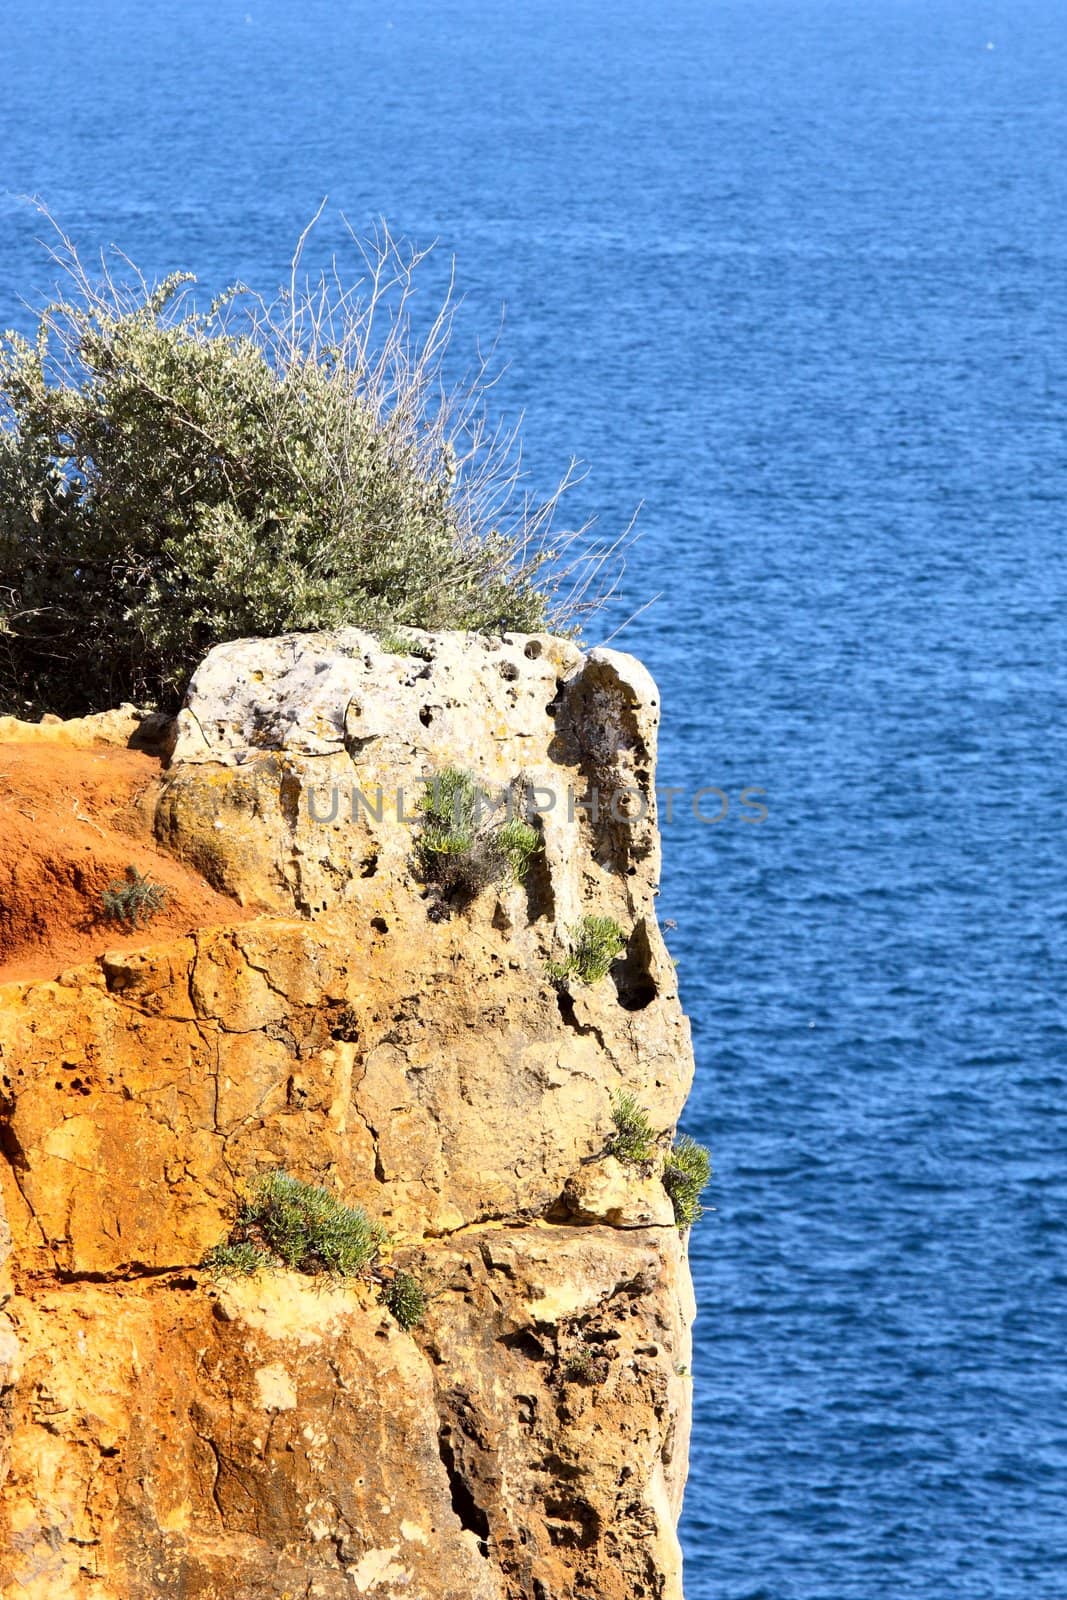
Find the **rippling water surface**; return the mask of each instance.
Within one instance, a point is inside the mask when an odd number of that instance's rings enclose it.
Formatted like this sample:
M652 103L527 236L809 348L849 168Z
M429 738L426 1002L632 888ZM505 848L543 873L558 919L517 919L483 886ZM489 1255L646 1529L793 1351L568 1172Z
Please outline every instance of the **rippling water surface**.
M614 0L397 0L157 0L5 0L0 36L0 322L27 321L17 297L46 283L34 216L17 196L37 191L83 243L118 242L150 271L188 264L215 286L241 276L264 288L280 282L293 240L324 193L331 199L314 247L322 258L341 238L340 209L361 227L382 213L400 230L457 254L469 329L491 332L506 300L504 405L526 410L531 466L545 482L576 452L594 468L572 508L620 529L641 500L643 533L614 622L661 590L624 636L660 678L666 703L662 780L722 786L734 804L717 827L680 815L666 830L664 901L700 1068L686 1122L716 1153L715 1209L691 1242L700 1300L693 1465L684 1527L689 1600L1050 1600L1067 1595L1065 1340L1067 630L1064 623L1067 357L1067 11L1052 0ZM755 784L767 789L768 821L744 823L735 797Z

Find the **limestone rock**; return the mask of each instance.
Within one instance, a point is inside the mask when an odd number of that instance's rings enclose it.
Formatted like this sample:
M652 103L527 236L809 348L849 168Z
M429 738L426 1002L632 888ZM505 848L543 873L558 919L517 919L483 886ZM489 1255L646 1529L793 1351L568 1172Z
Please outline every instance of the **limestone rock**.
M362 1594L468 1596L473 1600L499 1600L500 1586L452 1506L448 1475L442 1467L432 1376L418 1348L375 1307L349 1291L326 1293L285 1276L266 1289L252 1281L218 1292L175 1280L46 1290L20 1306L20 1332L28 1351L5 1490L5 1588L36 1600L96 1594L129 1600L197 1595L213 1599L314 1594L337 1600Z
M565 1183L561 1198L561 1213L573 1221L606 1223L615 1228L671 1227L674 1223L673 1205L652 1163L646 1168L634 1168L609 1155L582 1165Z
M172 743L172 719L157 713L141 711L128 703L119 708L65 721L53 715L46 715L36 723L21 720L9 715L0 716L0 743L35 743L59 745L80 749L88 749L98 745L117 745L143 749L169 749Z
M153 804L157 845L242 907L234 919L124 942L50 978L0 985L0 1171L10 1247L1 1272L0 1592L92 1600L375 1595L387 1600L681 1600L676 1525L685 1473L691 1297L684 1245L656 1167L629 1168L608 1154L613 1094L629 1089L664 1131L675 1125L693 1072L689 1034L656 920L655 687L636 661L546 636L411 635L417 654L389 656L369 634L340 633L237 643L212 652L194 678ZM331 1288L283 1271L218 1284L198 1263L227 1232L250 1179L279 1167L365 1209L389 1229L391 1265L415 1273L430 1297L424 1325L404 1334L383 1307L375 1279ZM442 904L420 879L415 859L420 781L451 765L539 798L542 849L525 886L489 888L467 907ZM546 968L583 915L614 917L627 943L609 975L590 985L552 983ZM352 805L381 791L409 805Z

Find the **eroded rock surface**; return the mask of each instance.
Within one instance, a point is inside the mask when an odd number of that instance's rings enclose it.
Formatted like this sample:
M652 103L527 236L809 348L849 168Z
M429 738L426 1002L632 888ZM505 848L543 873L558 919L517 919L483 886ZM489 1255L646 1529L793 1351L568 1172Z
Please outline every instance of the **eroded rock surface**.
M6 1254L1 1315L0 1590L34 1598L380 1596L385 1600L681 1599L676 1520L686 1468L691 1301L684 1245L655 1168L632 1168L608 1154L613 1094L629 1089L668 1138L690 1086L692 1050L656 919L655 688L636 661L548 637L410 635L417 654L387 654L369 634L241 641L213 652L195 677L154 802L157 845L241 909L233 922L149 935L51 978L0 986L0 1113ZM380 1305L375 1282L329 1289L290 1272L217 1283L197 1265L228 1228L249 1179L279 1167L384 1221L394 1264L414 1273L431 1295L424 1324L407 1334ZM423 782L451 764L535 798L543 847L525 886L488 888L467 908L442 903L418 878L413 823ZM545 971L581 915L614 917L629 939L608 977L560 994Z

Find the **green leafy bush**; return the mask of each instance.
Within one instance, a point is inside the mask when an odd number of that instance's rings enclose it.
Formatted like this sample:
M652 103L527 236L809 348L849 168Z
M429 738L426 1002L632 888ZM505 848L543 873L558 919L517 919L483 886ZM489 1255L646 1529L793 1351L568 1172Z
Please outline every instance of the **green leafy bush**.
M677 1139L665 1160L661 1179L672 1201L677 1224L680 1229L691 1227L703 1214L701 1196L711 1177L711 1158L708 1149L684 1134Z
M101 896L101 910L105 919L128 929L134 929L147 925L151 918L164 908L170 896L170 890L138 871L134 865L126 867L125 878L111 881Z
M567 623L596 604L589 586L614 551L579 534L563 536L569 562L547 545L553 513L573 474L541 502L523 492L517 436L489 423L484 408L492 377L483 366L458 392L442 384L442 364L452 328L453 306L448 298L419 342L411 334L409 301L421 256L383 234L363 248L363 278L352 288L298 278L299 250L288 289L270 304L238 285L202 311L191 297L192 275L176 272L154 287L136 275L93 281L62 233L53 257L67 275L66 296L44 309L35 341L8 332L0 342L0 711L82 713L128 700L173 707L193 667L220 640L356 624L377 630L401 627L535 630Z
M397 1270L392 1277L383 1287L381 1295L382 1301L403 1329L409 1331L420 1324L424 1318L428 1303L426 1293L413 1275L402 1270Z
M424 820L418 844L419 854L428 870L432 864L432 858L462 855L470 850L478 823L477 810L478 787L472 773L450 766L438 773L423 797L420 808Z
M359 1207L345 1207L323 1188L302 1182L279 1170L258 1178L228 1238L205 1257L202 1265L217 1272L250 1272L260 1265L282 1265L300 1272L343 1278L357 1277L371 1265L385 1242L385 1231Z
M485 887L510 881L523 882L541 842L537 830L517 816L497 818L487 807L484 796L471 773L449 767L438 774L422 801L423 820L415 851L417 864L422 880L437 887L443 899L463 903L471 900Z
M548 975L553 982L562 987L574 982L586 985L594 983L605 976L626 945L626 935L612 919L598 916L586 916L569 932L569 949L563 958L548 962Z
M615 1131L609 1142L609 1152L625 1162L638 1165L647 1163L654 1156L656 1145L656 1134L647 1115L634 1096L627 1091L620 1091L613 1097L612 1116Z

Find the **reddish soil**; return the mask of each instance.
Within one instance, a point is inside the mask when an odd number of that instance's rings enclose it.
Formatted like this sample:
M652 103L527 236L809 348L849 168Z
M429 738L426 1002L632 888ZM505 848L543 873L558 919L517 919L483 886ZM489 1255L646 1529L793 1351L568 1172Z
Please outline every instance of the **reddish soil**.
M29 978L50 978L107 950L135 949L207 925L247 920L249 913L210 887L198 874L158 849L152 834L153 804L160 781L161 761L146 753L105 745L84 749L42 742L0 743L0 983ZM129 930L103 919L100 898L111 881L122 878L130 864L170 891L164 908L139 930Z

